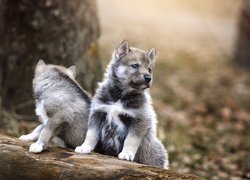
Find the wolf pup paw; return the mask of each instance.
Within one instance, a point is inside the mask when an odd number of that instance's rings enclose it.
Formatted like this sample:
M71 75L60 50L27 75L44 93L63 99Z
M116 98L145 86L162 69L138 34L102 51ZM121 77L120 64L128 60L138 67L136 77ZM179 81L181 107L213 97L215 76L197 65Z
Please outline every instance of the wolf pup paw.
M19 137L20 140L25 141L33 141L34 138L28 135L23 135Z
M38 153L42 152L45 148L44 144L43 143L39 143L38 142L31 144L29 150L29 152Z
M77 146L75 150L75 152L79 153L88 154L94 149L90 146L88 145L84 145L84 144L81 146Z
M118 156L119 159L128 160L129 161L133 161L135 156L135 154L129 151L122 151Z

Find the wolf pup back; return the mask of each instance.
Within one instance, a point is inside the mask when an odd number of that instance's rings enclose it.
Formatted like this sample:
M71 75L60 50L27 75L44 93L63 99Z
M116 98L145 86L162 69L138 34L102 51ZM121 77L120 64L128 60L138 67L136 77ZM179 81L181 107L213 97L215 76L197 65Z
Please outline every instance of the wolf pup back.
M37 65L35 71L35 76L33 80L33 86L36 108L36 113L38 116L41 123L39 126L34 129L32 133L20 137L21 140L28 141L37 141L31 145L29 151L31 152L38 153L44 150L48 145L50 141L61 147L69 147L74 148L79 145L82 144L86 136L88 120L89 110L91 100L90 97L75 80L76 72L76 67L74 66L67 68L61 66L45 64L43 60L40 60Z
M153 70L156 52L154 48L146 52L140 49L129 47L128 42L124 41L115 51L113 54L112 59L107 69L104 80L100 84L92 101L89 118L89 126L85 140L83 144L75 149L76 152L85 153L89 153L93 150L97 152L118 157L119 158L144 164L156 166L164 168L168 168L168 155L163 145L156 136L156 125L157 121L155 112L152 106L151 98L147 90L151 85L153 80Z

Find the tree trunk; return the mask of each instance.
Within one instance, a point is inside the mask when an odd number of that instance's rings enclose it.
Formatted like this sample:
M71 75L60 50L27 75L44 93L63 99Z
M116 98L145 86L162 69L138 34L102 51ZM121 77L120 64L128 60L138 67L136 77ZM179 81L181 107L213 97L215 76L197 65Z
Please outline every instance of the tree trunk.
M2 106L6 109L20 114L29 113L33 104L32 89L32 80L34 72L34 68L39 59L43 59L48 63L60 64L66 66L76 64L79 70L78 79L83 86L88 90L93 91L95 87L96 82L102 74L101 67L98 56L97 45L96 41L99 35L99 24L97 14L96 4L94 0L72 0L68 1L54 0L37 0L33 1L27 0L0 0L1 17L0 32L1 41L0 46L0 56L1 62L0 66Z
M52 147L40 154L28 153L28 143L24 143L17 139L8 137L0 134L0 174L2 180L7 179L53 179L126 179L201 179L196 176L189 174L179 174L172 171L148 166L127 161L123 161L113 157L97 154L85 155L74 153L72 150Z
M239 18L238 37L236 45L235 53L234 58L235 63L241 67L250 69L250 1L248 0L244 0L242 6L242 10Z

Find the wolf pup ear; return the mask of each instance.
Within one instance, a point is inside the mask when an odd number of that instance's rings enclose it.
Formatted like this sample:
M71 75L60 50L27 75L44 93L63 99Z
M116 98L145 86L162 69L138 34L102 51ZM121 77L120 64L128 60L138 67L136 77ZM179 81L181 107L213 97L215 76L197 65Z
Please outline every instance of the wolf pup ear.
M117 49L116 52L116 56L118 59L125 56L129 51L129 44L127 40L124 40Z
M35 71L36 73L41 72L43 71L46 65L44 61L40 59L37 64L35 68Z
M147 53L147 54L149 57L152 62L154 60L156 55L156 51L155 48L150 49Z
M44 60L40 59L37 64L37 66L45 65L45 64Z
M67 70L70 75L73 79L76 77L77 71L76 65L71 65L73 66L70 66Z

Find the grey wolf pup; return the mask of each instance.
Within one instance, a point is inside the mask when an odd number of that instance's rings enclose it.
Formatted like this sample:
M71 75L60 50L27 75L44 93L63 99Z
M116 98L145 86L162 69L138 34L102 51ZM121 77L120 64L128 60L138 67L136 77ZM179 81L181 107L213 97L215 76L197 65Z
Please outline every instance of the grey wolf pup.
M33 86L36 108L36 113L42 123L34 129L32 133L20 137L19 139L26 141L37 141L30 145L29 152L38 153L44 150L48 145L51 139L57 146L74 148L77 146L82 144L85 138L87 130L89 110L91 100L90 97L75 80L76 72L76 67L74 66L67 68L55 65L46 65L43 60L40 60L35 69L35 76L33 80Z
M83 144L75 149L75 152L84 153L89 153L92 151L98 152L103 154L115 156L119 158L144 164L156 166L168 169L168 155L163 145L156 136L156 125L157 121L155 112L152 106L151 98L146 89L150 87L153 79L152 74L156 52L154 48L146 52L136 48L129 48L128 41L124 41L114 52L110 63L108 66L105 76L104 81L100 83L95 95L93 98L90 110L87 135Z

